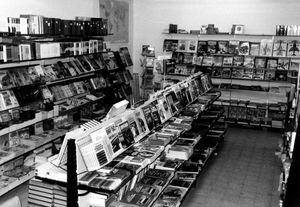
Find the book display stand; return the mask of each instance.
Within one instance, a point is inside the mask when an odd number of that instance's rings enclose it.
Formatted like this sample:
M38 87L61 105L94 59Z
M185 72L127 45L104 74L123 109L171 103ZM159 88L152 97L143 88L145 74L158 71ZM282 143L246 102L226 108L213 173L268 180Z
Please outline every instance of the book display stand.
M103 119L112 105L122 100L129 100L132 93L131 85L132 77L128 67L132 66L132 61L127 47L123 47L118 51L111 51L109 42L104 40L107 35L107 20L98 18L92 18L84 20L77 19L68 21L55 18L48 18L36 15L21 15L21 19L26 19L27 30L18 31L19 26L13 33L2 34L0 50L1 55L0 60L0 184L0 196L34 177L35 168L42 163L47 162L47 158L57 153L62 144L65 134L84 123L91 120L99 120ZM34 195L28 200L34 200Z
M149 100L137 108L133 109L128 109L121 113L102 122L88 122L77 129L67 133L59 154L51 159L52 161L38 167L36 171L36 177L31 181L30 186L43 185L36 200L42 200L45 196L45 190L49 185L56 189L57 186L68 187L65 165L67 164L67 146L68 140L74 140L76 146L78 189L79 196L78 200L79 206L90 205L117 206L159 206L173 203L175 207L179 206L191 188L195 185L195 181L200 174L208 160L218 149L223 140L226 129L224 122L219 122L224 112L223 108L213 106L214 102L220 97L221 93L213 89L209 77L199 72L173 86L157 92L151 96ZM53 191L48 191L49 205L57 202ZM61 206L67 206L67 199L62 197Z
M265 127L277 129L283 129L285 116L287 109L287 93L298 81L300 61L299 46L299 37L295 36L286 36L239 34L234 35L226 34L192 34L164 33L166 37L163 44L164 51L169 51L173 54L171 59L165 61L164 66L165 73L169 79L177 79L181 80L185 77L199 71L210 75L214 85L222 90L222 98L216 103L225 107L227 121L231 123L256 127Z

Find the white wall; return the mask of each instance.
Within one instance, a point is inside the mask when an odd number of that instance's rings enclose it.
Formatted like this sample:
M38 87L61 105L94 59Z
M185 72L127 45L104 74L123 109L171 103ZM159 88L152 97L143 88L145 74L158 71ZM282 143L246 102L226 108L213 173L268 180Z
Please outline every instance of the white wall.
M162 52L163 39L168 38L161 33L166 29L170 23L178 25L178 28L189 30L192 29L199 30L201 25L206 25L211 23L218 27L221 32L229 32L231 28L232 24L245 24L245 33L254 34L274 34L276 25L281 24L294 25L300 25L300 0L211 0L134 0L134 29L133 36L134 60L136 70L140 69L139 64L139 60L141 52L141 48L143 44L149 44L155 47L158 52Z
M54 17L68 19L73 19L77 16L99 17L99 5L98 0L1 0L0 15L5 16L17 17L21 14L34 14L41 15L49 17Z

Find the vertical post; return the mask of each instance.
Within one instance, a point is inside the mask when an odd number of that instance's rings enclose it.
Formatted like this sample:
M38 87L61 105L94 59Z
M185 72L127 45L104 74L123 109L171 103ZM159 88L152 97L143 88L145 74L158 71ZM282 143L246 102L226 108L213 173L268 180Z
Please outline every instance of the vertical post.
M76 151L75 139L70 139L68 140L67 155L67 207L78 207L78 196L77 177L77 168Z

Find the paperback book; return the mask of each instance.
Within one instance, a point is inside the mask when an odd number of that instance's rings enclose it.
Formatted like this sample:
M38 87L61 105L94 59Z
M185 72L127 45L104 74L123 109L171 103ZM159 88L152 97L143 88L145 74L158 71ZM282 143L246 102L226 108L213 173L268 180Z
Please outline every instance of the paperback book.
M272 56L273 42L273 40L269 39L262 39L260 43L260 56Z
M250 42L250 50L249 55L254 56L258 56L259 54L260 47L260 43L258 42Z
M239 55L249 55L250 46L249 42L245 41L240 41L239 44Z
M287 47L287 56L291 57L296 56L300 56L300 45L299 41L295 40L291 40L293 41L290 41L286 44L288 44Z
M275 41L273 45L273 56L276 57L285 57L287 53L287 42L283 40L275 40Z

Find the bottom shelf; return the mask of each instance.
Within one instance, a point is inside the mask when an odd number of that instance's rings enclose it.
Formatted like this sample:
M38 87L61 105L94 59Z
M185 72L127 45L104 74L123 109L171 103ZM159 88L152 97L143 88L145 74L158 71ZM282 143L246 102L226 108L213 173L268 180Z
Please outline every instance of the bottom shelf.
M34 177L35 173L36 172L32 171L30 172L26 175L22 177L18 178L14 181L10 183L6 186L1 186L0 192L0 196L1 196L17 187L18 186L26 182Z

